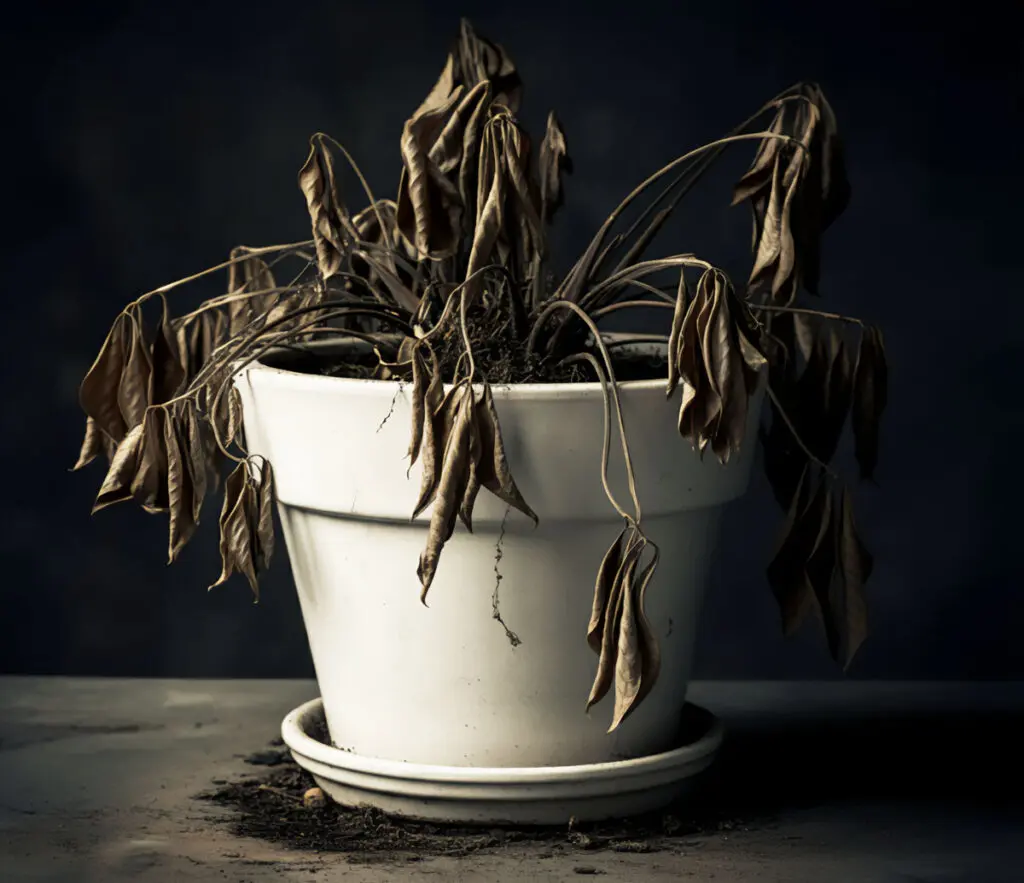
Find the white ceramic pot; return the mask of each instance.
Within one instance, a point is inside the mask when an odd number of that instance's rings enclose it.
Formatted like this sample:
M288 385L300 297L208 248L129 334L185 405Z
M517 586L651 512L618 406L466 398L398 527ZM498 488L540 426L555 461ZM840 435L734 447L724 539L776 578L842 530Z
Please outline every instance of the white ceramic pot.
M407 474L411 417L408 385L303 374L255 363L238 375L248 448L269 458L274 465L279 511L333 745L364 757L411 763L482 767L523 767L589 764L641 757L674 748L691 669L697 623L722 506L746 491L753 458L761 396L754 399L742 454L723 467L709 454L702 462L677 432L678 395L667 401L664 380L623 383L621 399L647 536L661 547L660 565L647 594L647 613L661 644L660 681L639 708L611 735L612 696L584 712L598 659L585 641L598 565L623 524L603 493L600 476L603 412L600 384L527 384L493 388L510 466L519 488L540 519L539 526L482 490L476 503L473 535L459 525L443 552L426 607L420 604L416 562L425 542L429 511L411 522L422 476L418 464ZM619 501L629 501L614 428L609 481ZM514 646L494 614L493 598L499 573L499 613L522 642Z

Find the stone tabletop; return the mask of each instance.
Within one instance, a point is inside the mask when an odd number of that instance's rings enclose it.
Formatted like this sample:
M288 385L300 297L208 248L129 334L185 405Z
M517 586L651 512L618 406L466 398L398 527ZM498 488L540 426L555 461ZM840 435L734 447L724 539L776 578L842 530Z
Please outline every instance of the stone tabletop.
M0 677L0 883L255 881L569 881L592 875L604 881L784 881L790 883L1013 883L1024 880L1024 802L1020 795L1024 725L1024 683L953 684L873 682L698 682L690 697L722 717L730 731L717 771L742 823L681 840L678 849L642 854L590 851L584 857L516 844L462 858L433 858L411 864L369 863L355 855L302 853L235 836L212 818L218 811L192 797L218 779L253 773L242 758L268 746L286 712L317 694L315 682L286 680L172 680Z

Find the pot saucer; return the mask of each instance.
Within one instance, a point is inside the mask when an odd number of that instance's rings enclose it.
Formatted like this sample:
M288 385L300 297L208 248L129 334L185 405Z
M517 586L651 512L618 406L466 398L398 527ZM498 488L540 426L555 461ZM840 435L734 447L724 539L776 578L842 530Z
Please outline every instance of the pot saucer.
M393 815L419 820L473 824L565 825L573 817L579 821L597 821L659 810L690 792L697 776L711 765L722 741L723 725L710 712L688 702L683 712L678 747L666 752L623 761L556 767L464 767L415 764L356 755L327 745L322 701L318 697L294 709L283 719L281 735L297 764L307 770L332 799L346 806L368 805Z

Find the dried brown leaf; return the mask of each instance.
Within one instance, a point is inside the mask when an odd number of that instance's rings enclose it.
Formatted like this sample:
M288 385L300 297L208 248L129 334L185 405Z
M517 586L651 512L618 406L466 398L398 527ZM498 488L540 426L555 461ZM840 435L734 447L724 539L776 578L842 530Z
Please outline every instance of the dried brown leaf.
M194 515L193 486L191 471L189 467L187 443L179 421L173 413L164 420L164 445L167 461L167 486L169 518L168 564L174 562L195 531L196 523Z
M445 434L443 456L431 513L427 542L420 556L417 573L421 583L421 599L424 603L435 574L441 551L453 532L458 512L466 491L469 475L470 443L473 430L473 389L467 381L454 388L442 409L451 412L452 418L450 427Z
M140 423L129 430L119 443L110 464L108 471L95 502L92 511L94 513L114 503L121 502L132 498L131 486L137 471L144 424Z
M596 579L591 617L588 625L587 640L592 650L599 653L602 645L605 622L608 612L608 604L613 592L616 579L619 573L627 543L627 534L629 530L628 526L622 529L603 557Z
M538 520L537 516L527 503L517 487L508 464L498 417L490 385L484 383L482 395L475 408L475 416L480 438L480 453L479 476L481 485L501 500L530 518L537 524Z
M85 433L77 460L71 471L77 471L92 462L97 456L105 451L105 436L93 417L87 417Z
M313 236L319 270L325 280L336 274L340 269L350 240L355 238L356 233L344 204L339 196L332 155L322 136L313 136L309 155L299 174L299 185L305 197L312 224Z
M778 549L767 569L767 577L781 612L784 635L790 636L795 632L816 602L815 587L808 574L808 563L821 542L822 528L830 500L829 491L823 477L814 478L810 466L806 466L800 476L788 510L786 523Z
M514 64L502 46L476 34L468 20L464 19L460 23L459 35L453 53L453 63L454 82L464 84L468 89L484 79L491 84L495 102L504 106L514 113L518 110L522 92L522 83Z
M844 669L848 668L867 635L867 613L863 589L873 570L873 559L861 540L857 531L854 517L852 497L848 489L844 488L841 495L838 519L835 530L835 556L838 564L830 606L840 638L836 643L834 656Z
M878 457L880 420L887 403L887 389L888 371L883 336L878 328L870 326L863 329L859 346L853 384L852 428L854 437L855 451L862 479L870 480L873 476Z
M140 443L136 473L131 486L132 495L147 512L163 512L169 509L168 482L168 454L165 448L165 436L164 423L169 419L165 409L160 407L151 407L146 411L142 421L143 430Z
M669 339L667 349L667 382L666 395L671 396L677 387L680 375L679 368L681 354L680 350L684 320L692 300L684 273L681 269L680 274Z
M254 514L258 506L248 469L247 463L243 461L232 471L225 483L223 503L219 522L220 530L220 551L222 563L222 570L218 580L209 587L214 588L224 583L233 573L240 573L245 576L254 595L258 598L258 584L255 565L252 527L256 518Z
M131 334L128 346L128 357L123 369L118 387L117 399L125 425L131 427L141 422L150 403L150 388L153 368L146 330L140 309L136 308L131 315Z
M542 216L545 221L550 220L554 213L564 203L563 176L572 172L572 162L568 155L565 135L560 123L552 110L548 115L545 135L539 149L539 170L541 203L543 208Z
M660 672L660 650L644 609L647 589L658 563L659 555L657 547L645 540L641 545L639 552L624 574L623 607L619 631L615 672L615 699L612 722L608 732L614 731L643 700L653 687ZM653 557L638 575L637 570L642 552L648 545L653 549Z
M116 442L122 440L129 427L125 423L118 400L118 392L123 372L127 363L133 323L127 314L121 312L114 322L95 361L86 374L80 387L79 400L82 408L88 416L94 420L98 428Z
M255 534L255 545L256 549L255 560L257 570L265 570L269 568L275 548L275 539L273 518L274 496L274 477L271 463L264 458L261 463L259 483L257 494L258 503L256 515Z
M150 377L148 398L150 403L157 404L168 401L181 393L187 380L186 355L181 348L179 339L174 331L170 320L166 298L161 293L162 314L153 342L151 356L152 371Z

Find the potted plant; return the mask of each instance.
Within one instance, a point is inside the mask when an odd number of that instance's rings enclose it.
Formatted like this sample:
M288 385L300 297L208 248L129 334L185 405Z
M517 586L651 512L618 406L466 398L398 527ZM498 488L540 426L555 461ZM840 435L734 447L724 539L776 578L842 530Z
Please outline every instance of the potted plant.
M862 477L872 476L885 393L885 354L877 327L799 305L804 293L817 294L820 235L844 210L849 194L833 112L818 86L800 84L775 97L726 137L688 152L653 174L616 207L566 274L555 278L546 241L570 167L564 133L553 113L536 149L516 117L523 88L509 55L463 22L440 78L400 133L402 168L396 200L377 199L342 145L318 133L298 177L313 226L310 241L234 250L226 262L138 297L120 313L80 389L88 425L77 469L103 453L110 464L93 511L129 498L170 518L169 559L173 561L195 531L204 499L224 484L220 520L221 582L240 572L258 595L258 576L272 561L276 501L300 598L332 744L358 758L457 767L538 767L614 763L665 752L677 741L706 569L721 507L746 489L756 442L787 525L767 575L788 633L816 609L835 659L846 665L865 636L863 587L872 563L857 534L849 491L829 465L849 417ZM752 142L757 153L733 194L753 212L753 267L741 294L722 270L688 252L650 259L646 253L674 208L728 146ZM227 269L227 291L172 319L167 295L185 283ZM664 312L665 335L602 333L605 318L643 309ZM367 206L353 215L347 202L361 191Z

